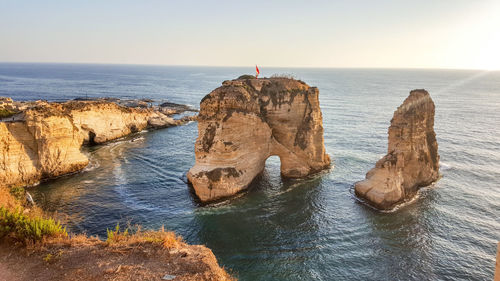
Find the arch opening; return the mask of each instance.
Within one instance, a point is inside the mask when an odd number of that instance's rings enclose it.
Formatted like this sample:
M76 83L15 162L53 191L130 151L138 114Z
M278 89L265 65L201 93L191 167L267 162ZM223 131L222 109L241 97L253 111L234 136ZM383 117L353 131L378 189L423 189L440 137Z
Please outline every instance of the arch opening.
M96 145L95 139L96 135L93 131L89 131L88 136L88 144L92 146L92 145Z
M281 183L281 165L282 165L280 156L275 155L271 155L266 159L264 167L263 175L269 179L272 183Z

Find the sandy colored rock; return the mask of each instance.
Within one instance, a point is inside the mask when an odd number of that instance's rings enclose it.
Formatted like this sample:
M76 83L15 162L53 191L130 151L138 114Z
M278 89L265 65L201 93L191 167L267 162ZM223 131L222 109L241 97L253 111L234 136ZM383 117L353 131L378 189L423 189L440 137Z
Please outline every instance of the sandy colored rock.
M389 209L413 197L419 188L430 184L439 178L439 160L438 147L434 130L434 120L435 106L428 92L424 90L412 90L409 96L395 112L388 133L388 153L376 163L375 167L366 174L366 179L355 184L355 194L379 209Z
M42 101L17 103L15 109L22 111L14 116L0 120L0 187L23 186L34 184L43 179L51 178L81 170L88 164L88 157L80 151L83 143L94 144L99 144L122 137L149 128L161 128L179 125L189 120L175 120L158 110L150 108L132 108L121 106L113 102L101 100L93 101L70 101L63 103L50 103Z
M500 281L500 241L497 246L497 256L495 266L495 270L494 281Z
M13 100L11 98L5 97L0 97L0 109L8 108L12 108L13 106Z
M97 144L103 143L112 140L146 129L148 127L161 128L176 125L174 119L157 111L147 108L134 108L121 106L113 102L97 101L88 102L76 101L72 101L62 105L73 120L75 125L80 131L85 142Z
M83 139L79 133L78 129L74 127L69 117L55 112L49 115L35 109L26 111L23 122L0 122L0 186L9 186L34 184L43 178L55 177L63 174L77 171L85 167L88 163L88 159L80 150Z
M258 174L263 171L266 159L274 155L279 156L281 161L281 172L284 177L299 178L319 171L330 166L330 158L325 152L321 111L319 105L319 90L297 80L282 78L238 79L224 82L222 86L216 89L202 99L198 119L198 136L195 146L196 163L190 170L187 176L200 200L206 202L233 195L245 189Z

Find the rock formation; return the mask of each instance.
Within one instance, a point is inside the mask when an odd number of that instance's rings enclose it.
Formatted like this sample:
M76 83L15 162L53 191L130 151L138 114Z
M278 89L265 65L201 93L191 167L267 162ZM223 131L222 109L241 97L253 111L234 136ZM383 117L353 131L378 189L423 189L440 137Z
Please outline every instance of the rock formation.
M439 162L438 147L433 127L435 106L428 92L424 90L413 90L403 103L395 112L389 128L388 147L388 153L376 163L375 167L366 174L366 179L355 184L355 194L379 209L390 209L415 195L419 187L427 186L439 178Z
M500 279L500 241L497 246L497 253L496 264L495 268L494 281L499 281Z
M65 110L72 119L85 141L91 144L100 144L112 140L143 130L149 126L157 128L166 127L176 125L176 122L170 117L154 110L126 107L118 105L112 102L99 101L89 102L79 102L71 101L63 105Z
M0 97L0 109L11 109L13 106L13 100L11 98L5 97Z
M123 107L113 102L101 100L94 101L70 101L63 103L49 103L41 101L35 102L18 103L13 109L21 113L0 120L0 187L20 186L31 185L43 179L51 178L81 170L88 164L88 157L81 152L82 143L97 144L116 139L147 128L161 128L180 124L188 120L175 120L162 113L160 109Z
M0 122L0 186L31 185L43 178L55 177L63 174L77 171L84 168L88 163L88 159L80 150L83 139L69 117L58 111L46 112L38 108L25 112L23 121L11 122Z
M281 174L285 177L302 177L329 167L330 159L325 150L323 137L322 116L319 105L319 92L317 88L309 86L301 81L285 78L243 79L244 78L224 82L222 86L216 89L202 99L198 119L198 128L199 134L195 146L196 163L190 170L187 176L200 200L206 202L233 195L245 189L258 174L263 171L266 159L273 155L279 156L281 161Z

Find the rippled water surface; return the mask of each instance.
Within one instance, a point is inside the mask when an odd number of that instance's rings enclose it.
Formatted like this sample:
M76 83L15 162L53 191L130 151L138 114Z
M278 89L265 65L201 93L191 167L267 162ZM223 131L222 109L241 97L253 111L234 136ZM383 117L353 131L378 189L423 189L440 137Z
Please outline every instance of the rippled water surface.
M198 206L187 187L185 173L194 163L194 142L197 135L197 124L143 133L88 150L92 162L85 172L44 183L32 190L36 200L46 208L67 216L68 225L72 231L105 236L106 229L125 222L137 223L149 228L157 228L163 225L183 236L188 243L203 243L211 248L222 265L231 269L240 280L492 280L495 262L496 244L500 238L500 72L432 70L306 69L273 69L261 67L262 75L267 76L276 73L291 74L319 88L325 132L325 144L335 167L311 178L289 181L281 179L279 173L279 158L269 157L265 170L247 194L216 206ZM199 107L199 100L225 80L234 78L253 69L235 68L134 66L50 64L0 64L0 96L10 96L18 100L46 99L57 100L86 96L141 97L191 104ZM435 129L437 134L443 178L432 187L423 189L418 200L391 213L381 213L359 203L352 194L352 188L386 151L388 126L393 113L406 97L411 89L426 88L436 103Z

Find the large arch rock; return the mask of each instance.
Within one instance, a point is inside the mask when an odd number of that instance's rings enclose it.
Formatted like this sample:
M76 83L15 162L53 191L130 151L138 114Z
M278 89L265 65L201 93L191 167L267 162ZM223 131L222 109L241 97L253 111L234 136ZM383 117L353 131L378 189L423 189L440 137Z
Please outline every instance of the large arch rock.
M388 131L388 153L376 163L375 167L366 174L366 179L355 184L355 192L357 196L363 198L371 205L379 209L391 209L396 205L412 198L420 187L426 186L439 179L439 161L438 146L434 129L434 122L435 106L428 92L424 90L413 90L403 103L395 112Z
M265 78L263 79L238 79L224 82L222 86L216 89L202 99L198 119L198 128L199 134L195 146L196 163L188 172L188 179L192 184L196 194L202 202L211 201L233 195L245 189L263 169L267 158L274 155L280 156L281 174L285 177L298 178L317 172L330 166L330 158L325 152L321 111L319 105L319 92L317 88L309 86L301 81L284 78Z

